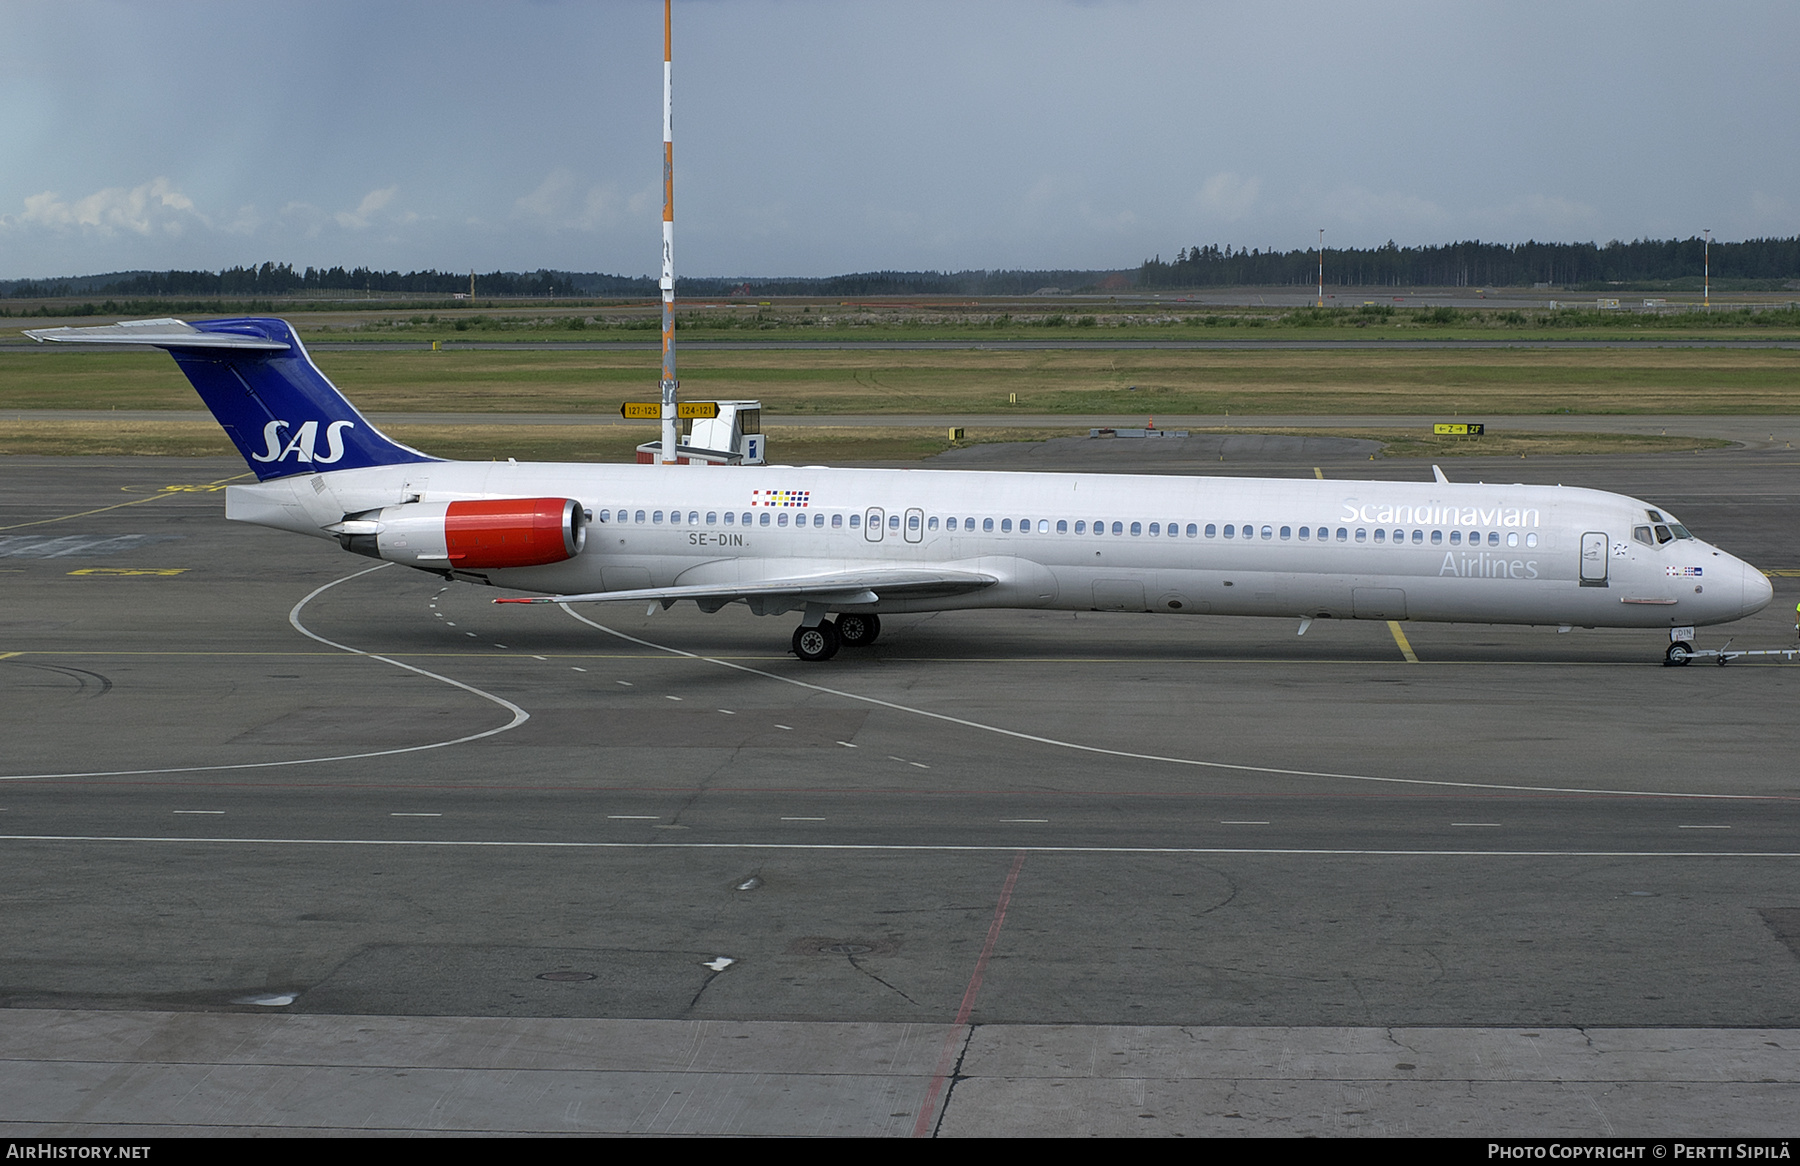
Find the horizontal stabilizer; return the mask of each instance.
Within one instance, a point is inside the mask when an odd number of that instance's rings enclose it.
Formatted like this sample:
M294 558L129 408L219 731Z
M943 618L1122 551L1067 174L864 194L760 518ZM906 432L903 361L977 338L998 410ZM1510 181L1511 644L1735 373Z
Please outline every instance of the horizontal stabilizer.
M118 345L144 345L165 348L200 348L282 352L290 350L290 344L264 336L230 332L203 331L179 319L162 318L91 327L65 327L24 331L25 335L42 342Z
M877 569L730 583L689 585L580 594L496 599L495 603L576 603L580 602L709 600L726 602L738 599L793 597L819 602L849 605L877 603L882 597L955 595L983 589L1000 581L996 576L973 572L926 569Z

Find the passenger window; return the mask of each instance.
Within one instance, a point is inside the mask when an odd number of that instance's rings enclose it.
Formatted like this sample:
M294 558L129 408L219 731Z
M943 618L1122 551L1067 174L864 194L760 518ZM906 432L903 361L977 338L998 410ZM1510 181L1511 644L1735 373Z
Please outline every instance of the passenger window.
M1373 536L1374 542L1379 544L1385 542L1385 531L1381 529L1376 529Z
M1415 545L1422 544L1424 540L1424 532L1421 530L1414 530L1412 534L1412 541Z
M652 520L654 524L660 524L663 522L664 512L660 511L653 512Z
M934 531L938 529L939 523L938 517L934 516L928 520L928 529Z
M921 517L917 512L908 513L907 520L908 529L915 532L920 529ZM932 525L935 527L935 518Z
M716 525L718 520L717 516L717 512L708 512L706 516L706 523L709 525Z
M1536 547L1538 544L1538 535L1534 532L1529 532L1526 536L1526 543L1527 547Z
M697 525L699 521L699 516L698 512L690 512L688 516L688 521L690 525Z
M842 528L844 521L844 517L841 513L831 515L831 526L834 528Z
M1355 541L1360 543L1367 541L1367 531L1363 528L1358 528L1355 532Z
M1337 528L1335 537L1337 542L1345 542L1347 539L1347 528Z
M1303 541L1309 540L1309 528L1303 526L1299 528L1299 538Z
M1011 533L1013 524L1011 519L1003 519L1001 523L1001 531L1004 533Z
M1124 529L1122 521L1114 521L1111 528L1112 534L1116 536L1123 534Z
M1268 540L1273 537L1273 529L1269 526L1266 525L1261 528L1261 539Z
M1212 538L1216 536L1217 530L1216 524L1208 523L1204 529L1205 537Z
M1067 520L1057 520L1056 527L1056 532L1060 534L1067 534L1069 529Z
M900 516L897 514L890 514L888 521L888 528L897 532L900 528Z
M1449 531L1449 543L1453 546L1461 545L1461 532L1456 530Z
M1160 523L1150 523L1148 529L1148 533L1152 536L1160 536Z
M1443 541L1443 532L1440 530L1432 530L1430 540L1433 545L1441 545Z
M746 526L750 525L752 521L752 517L750 512L743 512L741 516L741 523Z
M789 515L784 511L777 514L777 526L784 527L788 526Z
M816 528L822 528L825 524L825 516L821 513L814 516L812 525Z
M1142 531L1142 523L1134 521L1130 525L1130 534L1135 537L1141 535Z
M983 518L982 527L983 532L990 533L994 530L994 520L991 518Z
M1223 528L1223 537L1230 539L1235 537L1235 528L1233 524L1226 524Z
M1287 526L1282 526L1278 534L1283 541L1291 539L1291 528Z
M1506 539L1506 545L1509 547L1517 547L1519 541L1517 532L1508 532Z
M1498 532L1489 532L1487 541L1489 546L1499 546L1499 536Z
M1078 534L1082 534L1086 533L1086 520L1077 520L1074 526L1074 533Z
M1193 523L1188 523L1185 529L1186 536L1190 538L1196 537L1198 533L1197 525Z
M860 529L861 515L853 512L849 517L849 525L851 529Z
M727 525L733 525L735 521L735 514L732 512L725 512L724 517L724 523Z
M1038 533L1043 534L1049 533L1049 520L1041 518L1038 522ZM1064 524L1059 523L1059 527Z

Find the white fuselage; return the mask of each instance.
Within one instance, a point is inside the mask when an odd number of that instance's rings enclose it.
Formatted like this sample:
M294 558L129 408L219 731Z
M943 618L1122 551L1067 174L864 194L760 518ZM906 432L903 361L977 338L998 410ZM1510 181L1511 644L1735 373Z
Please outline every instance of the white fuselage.
M228 490L228 517L324 537L346 514L409 502L544 496L573 498L594 514L582 554L547 566L456 573L458 577L536 593L568 594L752 581L871 567L930 567L983 572L1000 582L983 590L938 598L899 598L833 609L885 612L1003 607L1629 627L1682 627L1734 620L1764 607L1772 595L1764 575L1696 537L1645 539L1633 531L1677 522L1637 499L1583 488L1480 484L868 469L435 462L290 477ZM799 608L802 602L750 601L759 614Z

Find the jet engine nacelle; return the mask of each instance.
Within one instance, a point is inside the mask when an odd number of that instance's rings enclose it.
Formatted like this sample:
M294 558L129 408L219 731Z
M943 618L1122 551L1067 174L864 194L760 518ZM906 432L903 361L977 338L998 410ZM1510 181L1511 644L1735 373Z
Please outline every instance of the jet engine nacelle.
M565 498L525 498L401 504L351 515L326 529L337 536L344 549L383 560L427 568L482 569L537 566L566 560L580 553L585 543L587 515L579 502Z

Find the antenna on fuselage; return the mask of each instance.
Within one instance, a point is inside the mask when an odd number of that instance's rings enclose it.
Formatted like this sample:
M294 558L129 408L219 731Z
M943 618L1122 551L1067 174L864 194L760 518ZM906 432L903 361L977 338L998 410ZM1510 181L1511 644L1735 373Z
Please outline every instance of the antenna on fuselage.
M672 0L665 0L665 44L663 98L663 185L661 293L662 303L661 464L672 465L677 462L677 389L674 338L675 321L674 315L672 122Z

